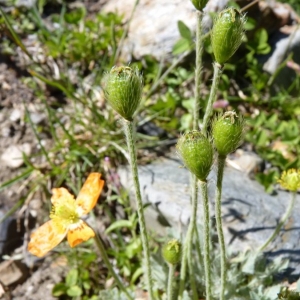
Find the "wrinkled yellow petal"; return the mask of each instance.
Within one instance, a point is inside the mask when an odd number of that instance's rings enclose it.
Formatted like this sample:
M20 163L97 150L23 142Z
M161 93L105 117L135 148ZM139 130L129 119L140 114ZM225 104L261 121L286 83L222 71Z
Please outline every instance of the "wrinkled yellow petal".
M68 231L67 238L70 246L73 247L85 241L86 241L95 236L95 235L94 231L83 221L81 219L78 223L71 225Z
M51 201L54 206L55 206L65 203L63 202L74 200L75 202L74 196L71 194L69 192L66 188L53 188L52 190L52 194Z
M86 214L92 210L96 203L99 197L101 192L104 185L104 181L100 179L102 174L98 173L91 173L88 177L81 189L76 200L76 205L78 208L78 212L79 216Z
M56 226L51 219L41 226L34 232L31 234L30 241L28 245L28 251L32 254L38 257L42 257L59 244L63 240L67 233L67 229L62 226Z

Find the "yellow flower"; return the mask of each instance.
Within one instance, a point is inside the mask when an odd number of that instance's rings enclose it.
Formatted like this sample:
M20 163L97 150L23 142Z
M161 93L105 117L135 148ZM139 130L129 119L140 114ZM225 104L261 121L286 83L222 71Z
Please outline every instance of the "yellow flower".
M91 211L95 205L103 188L104 182L101 178L101 173L91 173L88 177L81 189L75 201L74 197L64 188L58 188L52 189L53 195L51 199L52 205L52 210L50 214L50 220L37 229L31 236L28 246L28 251L34 255L42 257L59 244L64 238L66 235L70 246L73 247L95 236L94 231L82 220L80 218Z
M278 181L279 184L284 188L288 190L296 192L300 187L300 170L292 169L287 170L289 171L284 171L281 176L281 177Z

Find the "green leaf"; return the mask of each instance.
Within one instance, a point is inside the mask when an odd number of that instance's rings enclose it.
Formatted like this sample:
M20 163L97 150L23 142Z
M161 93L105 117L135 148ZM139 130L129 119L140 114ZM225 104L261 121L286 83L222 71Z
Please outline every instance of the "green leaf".
M72 24L76 24L78 23L85 17L86 11L84 7L79 7L81 8L76 9L69 13L67 13L64 15L64 19L67 23Z
M133 226L132 222L128 220L119 220L117 221L116 221L107 228L105 232L107 234L119 228L124 228L124 227L128 228L132 228Z
M178 21L177 25L178 25L179 32L182 38L183 38L189 41L190 42L192 42L193 39L191 31L188 26L183 23L182 21Z
M255 274L255 269L256 261L258 257L258 253L252 252L254 253L249 253L249 255L247 259L243 265L242 268L242 272L243 272L247 274Z
M63 283L59 283L55 285L52 290L52 295L56 297L62 296L62 295L66 294L67 288L67 286Z
M76 285L78 278L78 270L76 269L71 269L68 274L66 278L66 285L70 287L71 287L75 285Z
M191 50L191 45L189 41L187 39L183 38L178 41L177 41L173 47L173 51L172 51L174 55L177 55Z
M136 282L138 278L140 278L143 274L144 273L142 268L141 267L137 269L136 270L132 276L131 281L131 285L135 283Z
M67 295L71 297L78 297L82 295L82 289L78 286L77 285L70 287L67 291Z

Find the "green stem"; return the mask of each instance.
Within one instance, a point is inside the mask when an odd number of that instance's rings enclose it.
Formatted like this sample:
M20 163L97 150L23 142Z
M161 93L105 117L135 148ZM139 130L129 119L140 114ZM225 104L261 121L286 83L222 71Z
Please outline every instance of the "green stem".
M208 193L207 182L205 181L200 181L201 190L202 196L203 207L204 219L204 227L203 225L204 231L204 265L205 273L206 295L206 300L212 300L212 295L211 288L212 284L211 275L210 248L210 215L209 208Z
M204 133L205 134L207 130L209 119L211 117L213 109L213 104L215 100L220 78L222 73L222 70L223 66L222 66L216 62L214 64L214 70L213 81L210 93L210 96L207 105L203 121L203 127L202 129Z
M217 180L217 184L216 199L215 208L216 222L218 237L220 246L221 258L220 256L221 262L221 283L220 300L225 300L225 296L226 274L227 270L226 269L226 251L223 231L222 224L221 203L222 189L222 185L224 170L225 163L226 157L224 157L218 156L218 163Z
M196 226L195 230L196 238L196 248L198 256L198 260L202 269L204 266L203 257L201 248L200 239L198 228Z
M175 265L171 264L169 264L169 274L168 279L167 296L167 300L173 300L173 285L174 279Z
M95 235L94 240L100 252L100 254L110 273L115 280L121 291L123 291L129 300L133 300L133 298L126 289L123 284L119 278L119 277L115 272L110 262L108 257L104 246L100 238L96 232Z
M137 210L139 222L144 256L146 267L146 277L149 296L149 300L154 300L153 290L152 279L150 264L150 253L147 233L146 228L144 213L139 181L137 163L136 152L134 134L134 127L133 122L124 119L123 123L129 154L131 170L133 178L136 200Z
M202 20L203 14L201 11L197 11L197 17L196 38L196 59L195 80L195 99L193 117L193 129L198 131L199 127L198 123L199 121L200 101L201 101L200 94L201 77L202 73L202 63L203 49L203 45L202 40L203 42L202 31Z
M290 216L294 207L296 197L296 193L294 191L291 196L291 199L289 205L286 210L280 221L276 227L273 233L268 239L258 250L259 251L263 251L271 242L279 233L282 227L287 220Z
M199 299L197 289L195 277L194 270L193 262L192 249L192 245L190 245L189 248L189 254L187 258L188 262L189 270L190 279L192 294L192 298L193 300L197 300Z
M184 290L184 285L186 280L187 266L188 261L187 260L187 256L191 257L191 253L193 238L193 233L195 232L196 224L198 202L197 195L198 192L197 179L195 175L192 175L192 185L191 183L192 191L191 199L192 205L192 213L190 221L187 232L186 238L184 243L181 264L180 278L179 293L179 298L177 299L182 299ZM194 270L190 270L191 273Z

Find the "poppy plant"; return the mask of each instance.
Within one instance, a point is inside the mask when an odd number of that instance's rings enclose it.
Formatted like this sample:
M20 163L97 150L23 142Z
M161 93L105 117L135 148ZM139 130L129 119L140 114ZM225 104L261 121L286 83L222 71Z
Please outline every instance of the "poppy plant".
M91 173L88 177L81 189L76 199L64 188L56 188L52 189L53 196L51 197L52 207L50 215L50 220L44 224L31 234L30 241L28 245L28 251L34 255L42 258L45 255L55 247L67 236L67 239L70 246L73 247L95 236L93 229L88 226L81 218L92 210L96 203L102 190L105 181L101 180L101 173Z

